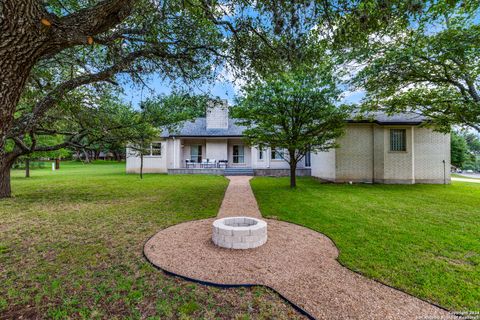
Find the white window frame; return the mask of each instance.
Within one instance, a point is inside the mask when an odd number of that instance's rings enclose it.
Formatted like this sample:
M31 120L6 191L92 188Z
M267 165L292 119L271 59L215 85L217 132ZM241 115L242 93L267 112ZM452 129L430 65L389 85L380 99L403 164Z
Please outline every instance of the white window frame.
M271 153L271 160L276 161L284 161L285 154L285 150L280 148L272 148ZM278 158L277 156L278 154Z
M149 151L149 155L147 156L154 157L161 157L162 155L162 143L160 142L154 142L150 144Z

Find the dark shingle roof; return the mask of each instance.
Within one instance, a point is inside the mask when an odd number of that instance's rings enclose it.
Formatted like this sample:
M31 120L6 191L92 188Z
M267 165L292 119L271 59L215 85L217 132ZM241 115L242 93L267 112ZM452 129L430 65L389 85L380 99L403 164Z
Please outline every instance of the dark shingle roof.
M163 131L161 136L164 138L171 137L241 137L246 127L238 124L238 120L234 119L229 119L229 124L228 129L206 129L206 118L197 118L196 120L183 123L179 129L170 132L166 130ZM373 112L366 114L352 113L352 116L346 121L350 123L376 123L380 125L418 125L426 121L426 118L420 115L412 113L405 113L393 115L388 115L383 112Z
M171 132L165 131L162 133L162 137L182 136L185 137L210 137L214 136L221 137L238 137L242 136L242 134L246 127L237 124L238 120L234 119L229 119L229 124L227 129L206 129L206 118L198 118L193 121L185 122L178 130Z
M350 123L376 123L382 125L418 125L426 121L428 119L421 115L414 113L402 113L390 115L384 112L378 111L377 112L361 113L357 112L353 112L351 118L347 120Z

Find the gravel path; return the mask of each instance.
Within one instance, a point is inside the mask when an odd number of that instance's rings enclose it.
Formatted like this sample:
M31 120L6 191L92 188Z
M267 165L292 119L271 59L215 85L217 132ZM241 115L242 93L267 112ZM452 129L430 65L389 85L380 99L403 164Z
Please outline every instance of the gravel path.
M268 240L266 244L256 249L242 250L223 249L215 246L211 241L211 226L214 219L207 219L179 224L163 230L156 234L145 244L144 253L149 261L163 270L188 278L212 283L229 285L242 284L258 284L270 287L317 319L454 319L449 313L430 304L399 291L366 278L343 267L337 261L338 251L333 243L328 237L307 228L284 222L266 219L268 226ZM244 215L256 217L261 216L249 184L250 177L228 177L231 181L228 187L219 212L219 217Z

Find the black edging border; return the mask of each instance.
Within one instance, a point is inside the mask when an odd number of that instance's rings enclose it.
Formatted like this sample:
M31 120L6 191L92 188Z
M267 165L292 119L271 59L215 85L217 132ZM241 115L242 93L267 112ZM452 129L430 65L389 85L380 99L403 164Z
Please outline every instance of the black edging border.
M172 227L183 223L206 220L207 219L215 219L214 218L197 219L186 221L173 225L167 227L158 231L147 239L142 246L142 255L148 262L151 265L156 269L161 271L168 275L178 277L185 280L199 284L209 286L227 289L230 288L238 288L243 287L247 288L256 287L264 287L273 291L297 311L311 320L315 320L317 319L300 307L288 299L283 295L268 285L252 284L222 284L206 281L199 280L171 272L156 265L151 261L148 258L145 253L145 246L157 233ZM278 219L271 219L291 224L302 227L315 232L329 239L335 246L338 252L338 256L335 259L340 265L350 271L377 283L403 293L407 295L450 313L456 316L460 316L450 310L433 302L427 300L423 298L417 297L410 293L375 279L367 276L359 271L353 270L346 266L337 259L341 255L341 251L334 240L327 235L318 231L297 223ZM269 219L265 217L261 217L265 219ZM255 201L256 199L255 195L254 193Z
M253 284L223 284L212 282L200 280L192 278L179 274L166 270L155 264L149 260L145 253L145 246L157 233L167 229L174 226L179 225L177 224L160 230L148 238L144 243L142 251L142 255L150 265L168 275L180 278L184 280L188 281L202 285L215 287L225 289L238 288L242 288L263 287L268 289L274 292L296 310L297 312L311 320L315 320L317 319L300 307L288 299L283 295L271 287L267 285ZM184 223L188 222L201 221L206 219L199 219L197 220L193 220L182 222Z

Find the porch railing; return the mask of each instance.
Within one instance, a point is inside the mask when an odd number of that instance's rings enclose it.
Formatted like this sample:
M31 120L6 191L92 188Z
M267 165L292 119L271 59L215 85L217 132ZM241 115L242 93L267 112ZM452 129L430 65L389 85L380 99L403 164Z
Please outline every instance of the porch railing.
M227 168L228 166L228 160L205 159L200 162L199 162L192 160L187 159L186 161L185 159L185 168L214 168Z

